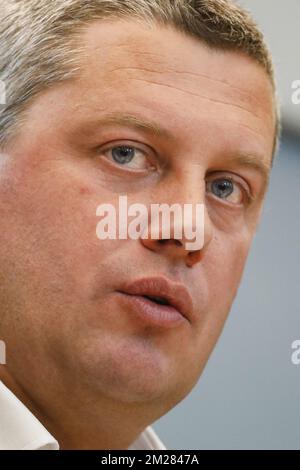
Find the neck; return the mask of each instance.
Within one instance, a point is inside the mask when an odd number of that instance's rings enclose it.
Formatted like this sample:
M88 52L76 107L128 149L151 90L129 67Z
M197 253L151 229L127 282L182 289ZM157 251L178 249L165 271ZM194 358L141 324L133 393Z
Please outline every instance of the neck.
M93 396L90 392L82 389L80 384L66 384L58 381L48 372L47 376L49 380L46 383L42 380L21 384L9 370L7 366L0 366L0 379L35 416L53 436L59 443L61 449L107 449L111 450L118 449L127 449L137 438L144 429L159 416L154 415L154 411L151 407L134 403L118 403L97 393Z

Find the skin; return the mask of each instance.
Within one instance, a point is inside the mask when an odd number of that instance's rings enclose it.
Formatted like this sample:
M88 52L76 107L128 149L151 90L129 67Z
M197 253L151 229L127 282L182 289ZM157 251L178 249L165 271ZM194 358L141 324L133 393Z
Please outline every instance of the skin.
M253 155L270 171L275 125L272 87L266 72L255 61L239 52L211 50L197 40L166 27L156 26L154 31L142 24L116 21L90 25L82 35L85 52L79 77L44 91L28 107L26 118L17 135L2 153L0 172L0 259L1 269L0 306L0 336L7 344L7 365L0 368L0 377L34 413L57 439L63 449L126 449L145 427L166 413L186 396L195 385L221 332L239 286L249 249L260 218L267 183L260 173L247 165L234 163L231 158L240 154ZM205 203L205 240L203 249L189 252L172 237L164 244L157 240L99 240L95 234L97 222L96 209L100 203L117 203L120 194L128 196L128 203ZM158 275L186 284L193 299L191 319L174 328L159 328L137 320L123 305L116 294L123 282ZM126 112L153 121L173 134L172 138L118 125L98 125L107 112ZM137 146L138 170L113 162L111 148L124 143ZM235 177L234 192L227 201L211 192L210 182L221 177ZM245 188L253 193L250 202L245 196Z

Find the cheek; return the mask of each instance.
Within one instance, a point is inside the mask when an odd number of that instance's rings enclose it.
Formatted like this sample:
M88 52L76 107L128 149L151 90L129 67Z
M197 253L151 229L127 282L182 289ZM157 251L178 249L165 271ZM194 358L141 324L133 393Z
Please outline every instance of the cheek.
M212 284L215 284L217 288L222 288L226 289L230 288L231 292L236 290L240 281L250 248L253 236L253 231L245 224L240 224L238 228L230 232L216 231L208 249L207 258L204 262L211 278ZM219 283L214 283L213 279L217 280Z
M221 249L215 249L215 263L211 263L211 268L212 275L217 282L214 283L216 290L224 293L225 297L231 297L235 295L241 280L242 275L248 255L249 249L250 241L246 239L236 239L234 243L223 244Z
M240 284L252 239L252 235L246 228L235 235L230 235L227 233L218 233L213 239L203 260L203 264L202 268L205 273L207 287L210 306L205 314L204 324L213 330L220 330L227 317Z
M57 169L54 162L51 167L42 164L30 165L27 169L20 163L10 178L10 185L0 183L0 207L2 216L0 222L0 258L18 259L17 269L28 278L43 279L43 283L50 287L51 283L62 289L62 284L67 290L69 282L79 282L80 277L88 276L88 266L93 266L101 257L101 252L108 251L108 246L98 240L96 234L96 228L98 220L96 216L96 209L99 203L111 201L111 194L104 191L99 191L100 197L84 182L84 178L67 170L63 171L60 164Z
M212 241L201 266L199 264L199 291L201 286L201 276L205 278L207 303L205 305L205 309L199 312L199 321L194 330L194 337L188 352L193 359L193 373L196 378L200 375L221 333L229 313L239 285L242 275L250 245L250 235L240 235L234 238L230 238L227 233L225 239L220 235L216 236ZM202 295L199 299L199 306L203 303Z

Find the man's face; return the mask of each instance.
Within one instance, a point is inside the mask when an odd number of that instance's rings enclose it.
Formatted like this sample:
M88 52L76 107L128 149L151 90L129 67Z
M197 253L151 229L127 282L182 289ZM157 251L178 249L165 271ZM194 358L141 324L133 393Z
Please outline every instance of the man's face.
M149 29L144 25L128 22L96 22L83 35L84 54L79 78L44 91L30 106L20 132L2 159L0 179L0 225L1 301L1 333L7 344L8 368L26 388L38 377L46 383L50 380L45 371L55 371L56 376L70 384L78 380L106 396L127 402L160 402L166 410L182 399L194 386L221 331L238 288L245 262L261 211L266 182L260 167L270 168L275 126L271 84L263 69L249 58L239 53L211 50L196 40L169 29ZM173 241L163 244L153 240L99 240L96 235L96 208L103 203L118 205L119 195L127 195L129 204L137 202L142 204L205 203L205 243L202 250L190 253ZM188 320L173 328L162 328L136 317L124 304L117 292L124 283L151 276L162 276L186 285L193 300L193 310ZM141 119L154 122L168 133L152 133L144 128L103 122L108 114L133 115ZM134 146L133 159L125 164L117 160L119 145Z

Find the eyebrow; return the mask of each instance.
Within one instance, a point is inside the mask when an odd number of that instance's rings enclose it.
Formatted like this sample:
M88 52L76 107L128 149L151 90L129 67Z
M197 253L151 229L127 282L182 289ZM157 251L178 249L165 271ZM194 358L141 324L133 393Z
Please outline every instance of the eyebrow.
M228 159L227 158L225 163L248 168L254 170L259 173L262 177L264 182L264 189L267 189L269 183L271 170L271 165L267 164L260 156L256 156L251 154L238 154L233 156Z
M139 130L141 130L150 134L153 134L159 137L163 137L169 139L173 139L174 135L168 130L159 126L156 122L148 120L142 118L137 115L117 113L111 113L106 115L98 122L100 125L113 124L130 127Z
M99 120L97 124L104 125L113 124L130 127L134 129L141 130L150 134L169 139L170 140L174 140L175 136L168 129L160 127L156 122L142 118L137 115L122 113L109 113ZM262 176L265 188L268 186L270 177L271 166L264 162L263 157L250 154L238 154L226 159L226 164L231 164L236 166L247 167L256 171Z

